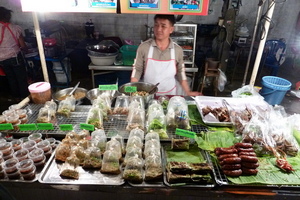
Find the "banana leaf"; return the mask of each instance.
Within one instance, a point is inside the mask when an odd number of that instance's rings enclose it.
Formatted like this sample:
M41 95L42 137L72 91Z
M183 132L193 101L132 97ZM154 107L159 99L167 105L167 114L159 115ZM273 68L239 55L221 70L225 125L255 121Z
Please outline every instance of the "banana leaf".
M166 156L167 162L174 161L178 162L197 163L201 163L206 162L206 160L201 153L199 149L196 145L190 145L190 147L188 151L173 151L170 146L165 147Z
M235 134L231 131L224 130L220 129L222 130L213 131L201 132L195 139L198 145L198 147L204 150L211 151L211 152L214 151L215 148L220 147L229 147L233 145L240 140L233 135Z
M265 157L259 158L259 162L260 166L258 168L258 173L257 175L247 176L231 177L227 177L229 181L230 181L234 184L242 184L246 185L250 184L271 185L300 185L300 159L298 155L297 157L293 157L287 158L288 162L292 165L295 171L291 173L287 173L275 166L276 162L276 158L272 157Z
M200 125L208 127L207 126L204 122L203 122L200 114L198 109L196 105L190 104L192 105L188 105L189 120L191 125Z

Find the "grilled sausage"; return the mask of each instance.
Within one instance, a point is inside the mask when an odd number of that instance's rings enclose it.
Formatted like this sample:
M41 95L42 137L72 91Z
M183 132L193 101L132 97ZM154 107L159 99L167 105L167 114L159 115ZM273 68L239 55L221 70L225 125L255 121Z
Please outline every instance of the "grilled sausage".
M217 156L224 154L233 154L238 152L237 149L233 148L216 148L215 152Z
M254 152L254 149L252 148L242 148L238 147L237 150L239 152Z
M240 169L236 170L223 170L223 173L228 176L236 177L241 175L241 174L244 172Z
M235 146L237 148L252 148L253 147L251 143L236 143Z
M222 169L223 170L234 170L241 169L241 164L225 164L221 167Z
M242 168L242 173L246 175L255 175L259 172L258 171L257 169L251 169L243 167Z
M259 163L244 162L243 162L240 164L244 167L252 169L257 169L255 168L259 167Z
M223 165L228 164L237 164L241 163L241 158L237 157L231 157L229 158L225 158L219 163L221 164L222 162Z
M223 154L219 156L218 155L218 160L221 161L226 158L233 157L238 157L238 154Z
M256 153L254 152L239 152L239 156L243 155L250 156L256 156Z
M244 162L249 162L254 163L258 162L258 158L255 156L251 156L241 155L240 157L243 163Z

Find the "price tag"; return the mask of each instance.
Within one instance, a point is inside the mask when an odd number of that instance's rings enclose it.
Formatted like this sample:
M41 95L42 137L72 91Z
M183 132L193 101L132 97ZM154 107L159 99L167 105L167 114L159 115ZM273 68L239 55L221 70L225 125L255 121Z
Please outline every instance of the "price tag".
M26 131L37 130L37 128L36 124L21 124L19 125L20 131Z
M12 124L10 123L6 123L8 124L0 124L0 130L12 130L13 128Z
M99 85L99 90L103 91L112 90L118 90L118 86L115 84L111 84L113 85Z
M37 129L40 130L54 130L54 128L52 123L37 123Z
M59 125L60 129L60 130L65 131L69 131L73 130L73 128L72 124L61 124Z
M95 130L94 125L86 124L81 123L80 125L80 129L86 130L93 131Z
M194 139L196 135L196 133L191 131L188 131L183 129L179 129L177 128L175 132L175 134L186 137Z
M136 92L137 91L137 87L135 86L125 86L125 92L132 93L132 92Z

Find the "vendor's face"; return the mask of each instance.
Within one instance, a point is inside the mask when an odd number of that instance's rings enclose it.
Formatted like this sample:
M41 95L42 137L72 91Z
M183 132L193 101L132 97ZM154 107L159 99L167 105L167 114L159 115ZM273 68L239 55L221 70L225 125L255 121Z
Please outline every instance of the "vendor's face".
M174 25L173 27L169 20L165 19L161 19L157 18L154 24L154 31L155 39L160 40L168 39L170 35L173 31L174 29Z

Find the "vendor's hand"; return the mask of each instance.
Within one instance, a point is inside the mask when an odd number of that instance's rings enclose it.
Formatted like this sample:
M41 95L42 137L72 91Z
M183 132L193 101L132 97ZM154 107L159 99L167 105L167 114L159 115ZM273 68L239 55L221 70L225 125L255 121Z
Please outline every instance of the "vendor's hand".
M187 93L187 96L202 96L203 94L199 92L195 91L191 91Z

